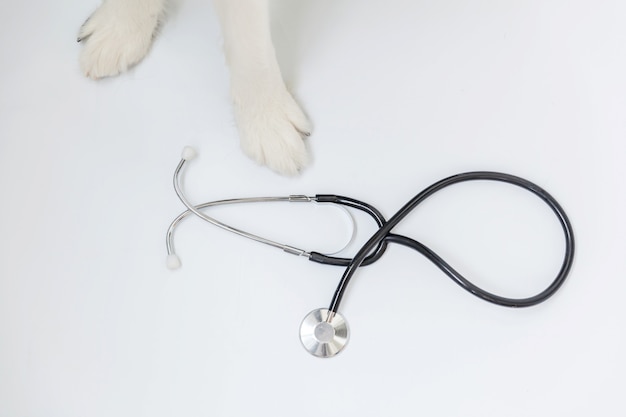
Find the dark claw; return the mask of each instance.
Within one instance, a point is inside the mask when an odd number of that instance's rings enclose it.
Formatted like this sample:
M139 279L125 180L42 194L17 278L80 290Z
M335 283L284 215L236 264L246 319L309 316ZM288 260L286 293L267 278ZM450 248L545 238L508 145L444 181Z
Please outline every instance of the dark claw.
M307 137L311 136L311 133L309 132L298 130L296 127L296 129L300 135Z
M85 25L90 20L91 16L89 16L81 26L81 28L80 32L82 32L82 29ZM88 35L84 37L79 37L77 38L77 42L79 43L87 37L88 37Z

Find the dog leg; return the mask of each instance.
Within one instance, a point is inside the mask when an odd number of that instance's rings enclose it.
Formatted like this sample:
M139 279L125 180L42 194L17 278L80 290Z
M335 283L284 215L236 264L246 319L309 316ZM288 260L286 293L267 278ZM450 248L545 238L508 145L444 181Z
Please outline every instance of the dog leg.
M258 162L283 175L295 175L306 165L308 158L303 136L308 136L311 129L309 121L286 88L280 71L271 39L268 0L214 0L221 24L224 38L224 50L231 77L231 92L234 105L235 117L240 136L241 146L245 153Z
M140 61L147 53L151 45L153 38L165 11L165 0L104 0L102 5L88 18L79 31L78 41L85 44L80 57L81 69L85 75L95 79L119 74Z

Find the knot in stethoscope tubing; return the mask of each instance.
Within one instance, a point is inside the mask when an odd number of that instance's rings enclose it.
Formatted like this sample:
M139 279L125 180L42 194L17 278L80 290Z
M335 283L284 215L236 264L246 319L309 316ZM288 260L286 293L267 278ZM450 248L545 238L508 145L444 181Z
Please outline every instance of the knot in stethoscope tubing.
M313 198L320 203L327 203L336 204L359 210L369 215L375 222L379 229L384 226L387 222L381 212L371 205L359 200L345 196L329 194L318 194ZM338 257L325 255L315 251L309 253L309 260L318 263L329 265L347 267L352 263L353 259L349 258ZM375 245L372 253L366 254L360 266L366 266L375 263L385 252L387 245L387 241L382 241Z

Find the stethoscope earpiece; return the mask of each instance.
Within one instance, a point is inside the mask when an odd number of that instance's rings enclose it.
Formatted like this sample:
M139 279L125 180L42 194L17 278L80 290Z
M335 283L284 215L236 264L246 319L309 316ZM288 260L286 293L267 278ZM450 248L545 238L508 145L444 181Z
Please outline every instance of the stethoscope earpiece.
M167 256L166 260L166 264L167 268L171 270L175 270L180 268L182 264L180 258L174 253L172 253Z
M197 152L194 148L190 146L186 146L183 150L180 158L186 161L189 161L197 157Z

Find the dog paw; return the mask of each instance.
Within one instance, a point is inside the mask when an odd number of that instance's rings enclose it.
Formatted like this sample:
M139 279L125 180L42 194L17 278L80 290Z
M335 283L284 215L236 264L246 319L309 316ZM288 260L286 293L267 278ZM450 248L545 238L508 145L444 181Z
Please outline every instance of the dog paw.
M303 138L311 133L311 124L291 95L283 87L271 93L255 92L248 91L244 98L235 96L235 116L241 139L241 146L244 152L258 163L265 165L274 171L282 175L291 176L297 175L308 163L308 153Z
M138 6L137 2L127 1L105 1L87 20L80 29L78 36L78 42L83 42L84 46L80 58L80 66L85 75L94 79L117 75L140 61L147 54L160 21L162 13L162 9L150 10Z

